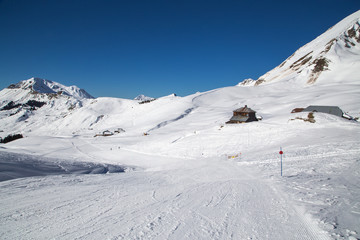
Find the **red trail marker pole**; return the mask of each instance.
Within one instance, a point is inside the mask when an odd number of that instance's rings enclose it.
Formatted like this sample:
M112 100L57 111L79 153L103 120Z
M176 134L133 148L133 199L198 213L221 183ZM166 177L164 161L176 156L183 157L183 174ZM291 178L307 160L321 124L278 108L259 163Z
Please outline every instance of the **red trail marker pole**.
M282 158L283 152L281 146L280 148L280 152L279 152L281 160L281 177L282 175L283 168L282 165Z

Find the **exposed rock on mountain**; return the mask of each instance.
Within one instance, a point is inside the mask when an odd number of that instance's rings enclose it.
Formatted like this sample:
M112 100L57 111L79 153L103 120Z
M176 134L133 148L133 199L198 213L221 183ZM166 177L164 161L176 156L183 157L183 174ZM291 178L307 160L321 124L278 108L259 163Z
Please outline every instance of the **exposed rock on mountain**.
M271 82L284 81L293 81L300 82L304 84L314 84L318 82L324 82L328 83L335 82L351 81L360 78L360 73L358 70L360 67L360 10L346 18L312 41L299 49L277 67L268 72L259 78L256 82L245 80L239 85L258 85Z

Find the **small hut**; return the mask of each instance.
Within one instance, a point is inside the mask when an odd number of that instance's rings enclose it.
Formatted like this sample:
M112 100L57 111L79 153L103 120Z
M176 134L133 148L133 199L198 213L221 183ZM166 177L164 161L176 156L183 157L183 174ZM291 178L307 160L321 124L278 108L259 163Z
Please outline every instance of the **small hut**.
M309 106L302 111L307 112L319 112L326 113L334 115L341 117L343 116L343 111L337 106L316 106L313 105Z
M258 121L258 120L256 116L256 111L252 110L252 109L247 107L247 105L244 106L244 107L237 109L233 111L233 115L229 121L225 123L228 123L226 124L239 123L243 123L247 122Z
M292 113L299 112L318 112L330 114L341 117L351 120L355 119L354 118L345 113L337 106L319 106L311 105L303 109L299 108L293 109ZM300 111L296 111L297 109L301 109Z

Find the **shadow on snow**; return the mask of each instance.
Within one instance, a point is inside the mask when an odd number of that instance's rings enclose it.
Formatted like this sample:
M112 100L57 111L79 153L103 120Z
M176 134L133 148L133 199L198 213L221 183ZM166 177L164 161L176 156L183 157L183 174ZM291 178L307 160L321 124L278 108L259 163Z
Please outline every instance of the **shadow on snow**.
M27 177L38 176L54 175L71 174L97 174L118 173L125 172L127 167L116 165L82 162L72 162L56 161L40 157L29 155L12 153L0 152L0 181L4 181L12 179Z

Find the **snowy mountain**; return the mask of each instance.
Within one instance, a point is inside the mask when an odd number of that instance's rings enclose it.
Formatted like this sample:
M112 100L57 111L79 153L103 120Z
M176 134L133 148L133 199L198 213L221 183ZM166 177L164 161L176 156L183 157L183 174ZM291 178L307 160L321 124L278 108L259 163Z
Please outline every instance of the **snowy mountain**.
M27 80L24 80L16 84L13 84L8 87L8 89L16 89L29 90L30 93L37 94L35 93L44 94L54 94L70 96L80 100L86 98L93 98L91 95L84 90L79 88L76 86L69 86L69 87L56 82L39 78L31 78Z
M4 134L16 131L23 131L23 129L27 129L29 131L53 124L53 121L60 119L77 109L82 107L84 101L93 99L93 97L84 90L74 86L69 87L52 81L38 78L32 78L12 85L0 91L0 115L1 127Z
M140 102L147 101L151 101L155 99L156 98L149 97L142 94L140 95L139 95L133 99L136 100Z
M301 48L279 66L256 81L249 79L243 84L180 97L172 94L141 105L138 100L102 97L97 99L73 97L74 93L62 94L49 82L29 80L0 91L0 137L15 133L22 133L25 137L0 146L0 176L17 179L0 182L1 209L0 214L0 237L6 239L94 238L134 239L360 239L359 197L360 173L360 123L320 112L311 113L303 112L291 113L292 109L316 105L337 106L353 117L360 117L359 34L359 11L347 18L313 41ZM257 112L264 120L241 124L224 124L234 115L232 111L246 105ZM100 175L82 174L93 170L79 170L79 166L107 170ZM280 146L284 154L280 163ZM117 171L126 173L111 173L116 165ZM79 174L63 174L77 171Z
M357 70L360 68L360 10L344 19L324 33L309 43L299 49L277 67L263 75L256 81L244 81L241 85L256 85L280 81L300 82L305 85L320 83L340 83L356 81L360 78L360 71Z

